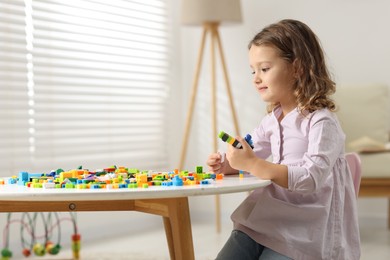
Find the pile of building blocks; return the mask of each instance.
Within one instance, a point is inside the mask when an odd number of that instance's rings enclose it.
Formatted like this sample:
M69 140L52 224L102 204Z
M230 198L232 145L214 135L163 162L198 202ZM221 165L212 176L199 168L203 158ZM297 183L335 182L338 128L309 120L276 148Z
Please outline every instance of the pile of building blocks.
M36 173L20 172L18 177L13 176L7 180L7 184L15 184L35 188L51 189L55 188L59 189L63 188L68 189L111 189L134 188L147 188L150 186L172 186L195 185L205 185L213 183L214 181L223 179L223 174L205 173L202 166L197 166L195 172L181 171L176 170L168 172L141 171L135 168L129 168L112 166L104 169L100 169L95 171L83 170L81 166L76 169L66 171L58 169L49 173ZM0 185L5 184L4 179L0 179Z

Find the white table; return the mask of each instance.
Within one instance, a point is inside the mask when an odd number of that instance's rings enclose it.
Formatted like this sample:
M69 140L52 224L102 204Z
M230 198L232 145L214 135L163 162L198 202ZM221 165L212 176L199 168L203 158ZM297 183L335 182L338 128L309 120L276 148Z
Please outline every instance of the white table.
M248 191L271 184L269 180L261 180L255 177L246 175L242 180L238 176L232 177L227 177L212 184L185 186L150 186L149 188L121 189L41 189L29 188L17 185L0 185L0 212L55 212L78 211L136 211L159 215L163 217L164 225L171 259L182 259L189 260L194 259L194 254L188 198L190 196L209 195L231 193Z

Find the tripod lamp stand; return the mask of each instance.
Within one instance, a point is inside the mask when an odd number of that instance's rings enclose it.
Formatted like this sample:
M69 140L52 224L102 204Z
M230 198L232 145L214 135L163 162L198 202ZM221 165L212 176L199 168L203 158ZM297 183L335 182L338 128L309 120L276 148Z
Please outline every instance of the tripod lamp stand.
M186 157L189 136L194 109L204 52L207 36L210 40L211 96L211 105L213 144L213 151L216 152L218 148L217 117L216 79L216 52L220 56L222 69L228 97L236 135L239 135L239 129L237 117L232 96L231 89L219 31L219 25L226 23L231 24L236 23L240 23L242 19L241 15L240 0L183 0L182 5L182 24L187 25L203 26L203 31L197 61L188 110L187 115L181 151L180 163L178 168L183 169L184 164ZM216 222L217 232L220 232L220 202L219 195L216 195Z

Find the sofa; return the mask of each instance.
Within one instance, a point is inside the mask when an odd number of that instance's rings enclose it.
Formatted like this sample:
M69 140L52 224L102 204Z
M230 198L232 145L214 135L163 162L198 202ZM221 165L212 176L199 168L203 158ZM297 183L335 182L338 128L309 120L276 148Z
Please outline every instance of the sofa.
M334 99L338 108L336 112L342 127L346 135L346 152L358 152L361 160L362 174L359 197L386 197L388 200L388 227L390 228L390 144L390 90L388 86L378 84L374 85L349 86L339 85L334 95Z

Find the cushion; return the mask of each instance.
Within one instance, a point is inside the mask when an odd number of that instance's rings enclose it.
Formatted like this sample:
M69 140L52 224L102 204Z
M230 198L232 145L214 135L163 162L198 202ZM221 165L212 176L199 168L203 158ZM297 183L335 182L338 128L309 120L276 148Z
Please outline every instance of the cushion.
M362 177L367 178L390 177L390 152L386 152L382 153L375 153L363 154L359 154L360 160L361 158Z
M350 144L359 140L372 140L384 144L389 141L390 117L390 109L389 105L390 101L388 87L384 85L360 85L356 86L338 86L334 95L334 99L338 108L337 115L341 125L346 135L346 151L350 152L355 151Z
M388 87L383 85L361 85L359 86L338 86L334 95L334 99L338 108L337 113L340 123L346 135L346 152L359 151L364 145L377 145L389 143L390 117L390 100ZM362 178L390 177L390 152L382 152L380 153L374 153L360 154L362 169Z

